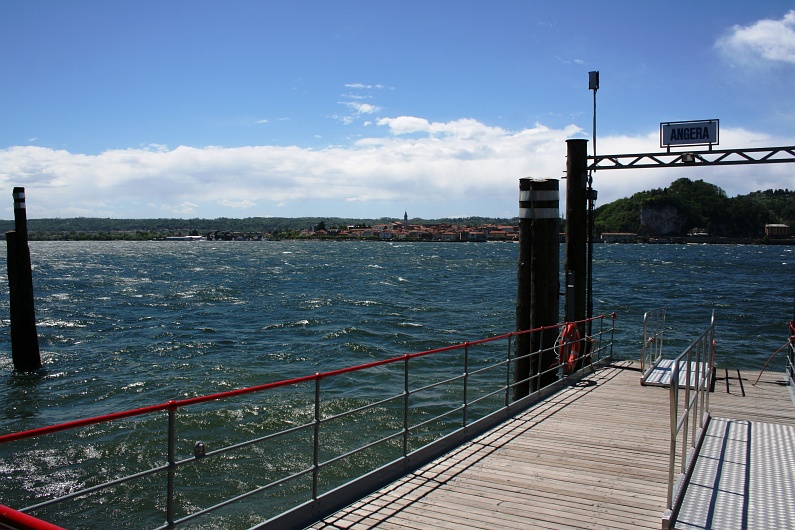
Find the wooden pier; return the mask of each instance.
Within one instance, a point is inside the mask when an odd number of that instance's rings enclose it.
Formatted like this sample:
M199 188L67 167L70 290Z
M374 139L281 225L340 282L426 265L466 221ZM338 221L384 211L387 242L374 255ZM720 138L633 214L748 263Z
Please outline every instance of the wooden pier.
M663 387L641 386L639 364L626 361L607 366L542 401L534 407L428 465L312 526L316 529L364 528L400 529L459 528L627 529L660 528L666 502L669 440L669 391ZM795 407L782 373L765 373L757 386L752 385L758 373L718 370L715 392L710 395L711 416L795 427Z

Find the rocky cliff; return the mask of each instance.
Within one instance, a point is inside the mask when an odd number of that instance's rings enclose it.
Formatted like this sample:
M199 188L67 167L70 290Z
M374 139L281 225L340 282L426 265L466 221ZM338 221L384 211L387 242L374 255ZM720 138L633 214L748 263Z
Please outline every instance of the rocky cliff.
M640 214L640 226L639 233L643 235L655 236L662 235L679 235L683 233L686 225L687 219L686 215L679 210L676 206L669 204L648 204L641 206Z

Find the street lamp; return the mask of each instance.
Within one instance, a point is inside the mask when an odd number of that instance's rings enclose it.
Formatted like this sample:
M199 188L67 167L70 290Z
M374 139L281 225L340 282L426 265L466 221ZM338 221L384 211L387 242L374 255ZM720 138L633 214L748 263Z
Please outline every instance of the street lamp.
M586 306L586 317L588 321L586 333L589 337L592 333L591 322L593 311L592 276L594 233L594 203L598 193L592 188L593 178L593 170L590 170L588 177L587 197L588 205L588 257L587 278L586 285L587 289ZM591 71L589 74L589 90L593 90L593 145L594 163L596 156L596 94L599 87L599 71Z
M593 90L593 148L594 156L596 156L596 94L599 88L599 71L590 71L589 74L589 90Z

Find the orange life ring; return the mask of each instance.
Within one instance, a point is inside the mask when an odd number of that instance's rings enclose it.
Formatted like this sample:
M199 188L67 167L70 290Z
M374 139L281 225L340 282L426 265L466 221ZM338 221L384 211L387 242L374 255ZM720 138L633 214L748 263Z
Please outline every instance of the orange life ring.
M564 369L564 373L571 373L575 368L579 355L581 338L576 324L569 323L564 326L558 348L559 363Z

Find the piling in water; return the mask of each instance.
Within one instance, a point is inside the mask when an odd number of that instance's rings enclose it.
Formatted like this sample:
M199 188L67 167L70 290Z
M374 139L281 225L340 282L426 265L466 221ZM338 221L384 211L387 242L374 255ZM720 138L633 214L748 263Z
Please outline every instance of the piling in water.
M22 371L33 371L41 367L41 361L36 327L31 262L28 241L25 198L24 187L15 187L13 191L15 224L15 231L6 232L7 246L7 258L10 304L10 328L14 369Z
M566 322L583 321L586 317L587 257L587 241L588 237L587 214L587 139L571 139L567 141L566 188L566 227L565 272L566 283L565 296L565 317ZM579 327L579 335L584 337L587 331L581 323ZM581 360L575 368L581 368Z
M521 331L557 324L559 316L559 244L558 240L559 226L559 181L555 179L538 179L522 178L520 184L518 291L516 311L516 330ZM518 335L516 339L514 373L514 400L519 399L555 381L557 376L553 371L540 377L536 376L555 365L553 346L558 331L553 329L545 332ZM528 356L532 352L544 351L540 355Z

